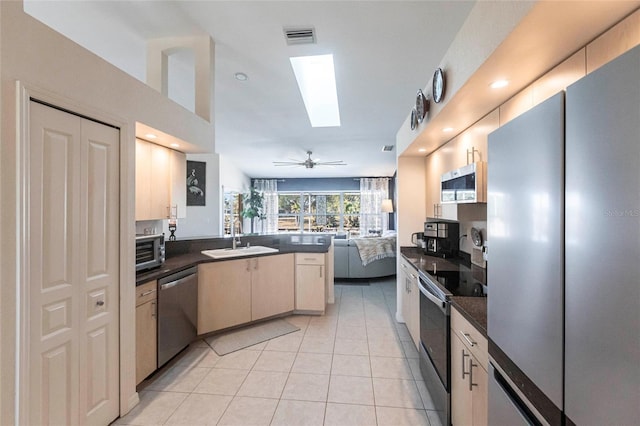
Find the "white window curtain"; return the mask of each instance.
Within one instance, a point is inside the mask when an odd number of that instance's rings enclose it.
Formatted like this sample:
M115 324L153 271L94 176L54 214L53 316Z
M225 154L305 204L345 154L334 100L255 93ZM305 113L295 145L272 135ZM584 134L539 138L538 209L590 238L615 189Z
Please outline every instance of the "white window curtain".
M385 232L388 228L388 214L381 213L381 205L383 200L388 198L388 194L389 178L360 178L360 235L364 236L372 234L375 232Z
M262 216L258 231L263 234L278 233L278 202L277 179L256 179L254 182L254 188L258 190L263 196L263 207Z

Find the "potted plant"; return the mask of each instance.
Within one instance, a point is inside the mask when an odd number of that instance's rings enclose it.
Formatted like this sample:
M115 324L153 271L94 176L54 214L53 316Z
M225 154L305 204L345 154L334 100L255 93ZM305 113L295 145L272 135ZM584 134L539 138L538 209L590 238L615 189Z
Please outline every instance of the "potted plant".
M251 227L251 233L254 234L254 218L262 216L263 203L264 199L263 194L256 189L251 187L248 193L243 194L243 204L242 217L250 219Z

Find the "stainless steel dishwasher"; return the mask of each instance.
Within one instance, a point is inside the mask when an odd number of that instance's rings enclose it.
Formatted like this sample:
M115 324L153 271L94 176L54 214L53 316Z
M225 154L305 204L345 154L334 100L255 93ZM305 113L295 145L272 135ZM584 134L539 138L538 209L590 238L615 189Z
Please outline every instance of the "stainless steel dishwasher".
M159 291L158 296L158 367L163 365L193 341L197 334L197 294L198 290L197 275L197 268L193 267L176 273L161 279L158 282Z

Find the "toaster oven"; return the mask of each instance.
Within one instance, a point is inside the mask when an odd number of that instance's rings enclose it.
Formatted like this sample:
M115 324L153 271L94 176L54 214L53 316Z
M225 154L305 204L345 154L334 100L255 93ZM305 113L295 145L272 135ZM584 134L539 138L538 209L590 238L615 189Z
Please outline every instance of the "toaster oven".
M165 249L164 234L157 234L153 235L136 235L136 271L139 271L158 267L163 265L165 260Z

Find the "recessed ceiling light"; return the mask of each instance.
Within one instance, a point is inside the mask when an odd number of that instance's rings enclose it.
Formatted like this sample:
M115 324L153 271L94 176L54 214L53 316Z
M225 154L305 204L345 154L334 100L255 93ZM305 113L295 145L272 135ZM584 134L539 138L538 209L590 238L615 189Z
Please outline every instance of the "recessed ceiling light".
M338 104L333 55L331 54L313 56L291 57L290 60L312 127L336 127L341 125Z
M247 81L248 79L248 78L247 74L240 72L238 72L234 74L234 77L239 81Z
M146 135L145 133L145 137L149 138L150 139L154 139L158 137L156 135L151 133L147 133Z
M425 152L428 150L425 148L420 148L419 147L418 152Z
M445 127L447 128L443 128L442 131L445 132L452 132L454 129L451 127Z
M171 147L175 147L177 148L181 146L177 143L173 143L172 142Z
M508 86L509 82L508 80L497 80L493 82L490 85L491 88L494 89L502 88Z

